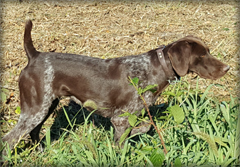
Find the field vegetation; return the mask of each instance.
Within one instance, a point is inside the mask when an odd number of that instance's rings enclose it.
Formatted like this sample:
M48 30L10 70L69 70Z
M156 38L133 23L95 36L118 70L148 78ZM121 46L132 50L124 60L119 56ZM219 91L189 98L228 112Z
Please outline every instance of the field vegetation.
M21 110L19 104L18 76L27 63L27 59L23 46L23 35L25 21L30 18L33 22L32 39L37 50L46 52L51 51L87 55L104 59L143 53L164 44L166 45L190 34L199 37L209 46L211 54L232 67L224 77L215 81L202 79L193 74L186 76L177 84L169 86L156 102L155 106L149 107L156 125L160 130L168 153L164 154L163 146L155 130L151 129L149 133L129 138L123 144L123 149L114 145L113 130L108 119L100 117L88 112L80 106L66 98L62 99L60 104L54 113L46 122L41 131L42 144L46 144L44 152L39 151L29 144L30 139L28 135L21 140L14 150L8 151L8 155L4 158L4 165L25 166L113 166L213 166L219 165L226 166L239 164L240 157L240 127L238 98L239 42L239 20L238 16L239 8L239 1L154 1L81 1L61 0L57 1L1 0L1 43L0 47L1 55L1 106L0 110L1 118L1 135L5 134L12 129L17 122ZM179 121L180 116L183 120Z

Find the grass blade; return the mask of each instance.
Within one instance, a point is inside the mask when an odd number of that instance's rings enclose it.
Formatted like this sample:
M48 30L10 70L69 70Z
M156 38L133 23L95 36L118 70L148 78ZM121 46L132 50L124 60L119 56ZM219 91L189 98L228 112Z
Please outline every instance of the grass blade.
M51 145L51 139L50 132L50 128L47 128L46 135L46 140L47 148L50 149Z
M126 160L126 154L128 150L128 141L125 141L124 148L123 148L120 162L120 165L123 165L124 163L125 158Z

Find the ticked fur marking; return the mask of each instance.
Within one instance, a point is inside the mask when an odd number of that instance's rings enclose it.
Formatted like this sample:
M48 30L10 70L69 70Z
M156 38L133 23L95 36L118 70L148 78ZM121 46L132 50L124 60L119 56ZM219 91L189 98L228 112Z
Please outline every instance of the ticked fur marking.
M54 70L52 65L49 59L49 57L45 57L45 63L44 65L46 70L44 72L44 95L43 99L42 110L46 110L47 108L47 111L50 105L51 105L52 101L55 97L54 98L52 83L53 85L54 74Z
M19 122L24 121L24 120L26 121L27 131L31 131L31 127L34 127L40 123L44 119L48 112L50 106L55 97L53 93L52 82L53 84L54 74L54 70L52 65L49 59L49 57L45 57L44 66L45 69L44 74L44 93L42 106L40 111L36 113L34 117L31 118L31 120L25 120L27 117L25 114L21 114L20 117Z

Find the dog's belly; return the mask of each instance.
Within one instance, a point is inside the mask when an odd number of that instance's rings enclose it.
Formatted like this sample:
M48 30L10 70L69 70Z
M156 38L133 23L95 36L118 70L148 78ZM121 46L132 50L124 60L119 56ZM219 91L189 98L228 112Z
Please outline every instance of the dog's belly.
M72 99L90 111L94 111L94 113L100 115L104 117L111 117L122 114L122 113L127 112L131 112L140 111L143 107L144 109L144 105L142 101L137 93L138 92L133 92L135 91L123 94L117 94L118 98L114 100L114 98L110 99L107 97L101 97L101 101L98 97L81 101L76 97L73 97ZM142 96L146 99L145 100L148 105L152 104L153 95L151 92L147 92Z

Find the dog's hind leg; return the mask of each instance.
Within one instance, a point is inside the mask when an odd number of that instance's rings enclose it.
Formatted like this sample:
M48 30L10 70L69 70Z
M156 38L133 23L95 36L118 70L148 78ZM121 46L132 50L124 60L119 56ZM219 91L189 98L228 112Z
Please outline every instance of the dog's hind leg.
M28 78L23 75L20 79L19 85L20 89L21 114L20 115L17 125L7 134L3 137L2 141L7 143L9 144L9 148L12 149L17 142L24 136L30 133L31 131L31 136L34 140L38 140L37 133L40 129L43 122L45 121L52 111L58 100L53 100L56 99L56 98L52 91L52 87L51 85L43 86L39 85L39 82L36 82ZM51 107L53 101L54 101L54 105ZM40 89L41 86L44 89ZM43 82L46 83L48 82Z
M39 139L38 134L41 127L41 126L50 114L52 111L52 110L56 105L57 101L55 99L54 103L55 104L51 106L52 103L48 103L48 105L44 104L43 106L45 107L34 106L30 108L28 107L23 107L22 105L23 108L21 112L19 120L17 124L9 133L5 135L2 139L3 142L7 142L9 144L9 148L12 149L17 142L23 137L31 132L31 136L34 140L38 140ZM31 111L33 112L29 112L29 110ZM49 110L50 107L51 109Z
M41 128L44 123L53 112L54 110L57 106L59 102L59 99L55 99L52 103L51 107L49 109L48 113L41 123L34 128L30 133L31 138L33 143L36 143L40 141L39 135Z

